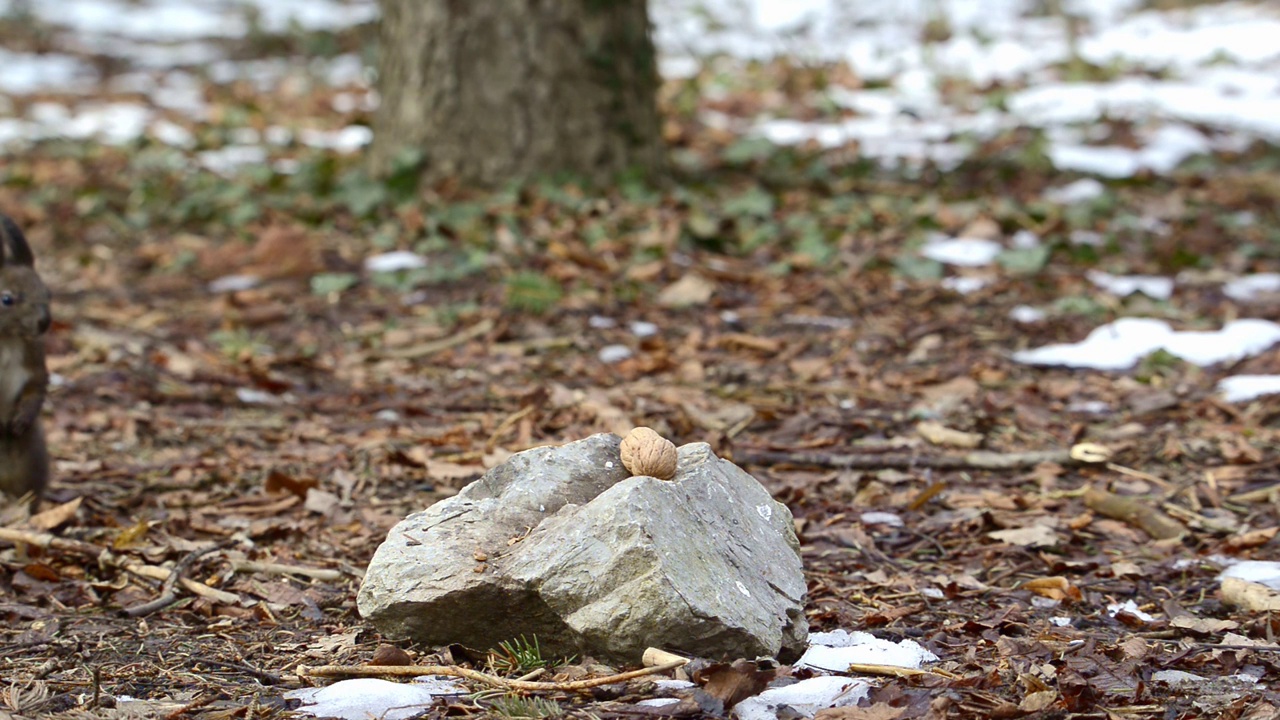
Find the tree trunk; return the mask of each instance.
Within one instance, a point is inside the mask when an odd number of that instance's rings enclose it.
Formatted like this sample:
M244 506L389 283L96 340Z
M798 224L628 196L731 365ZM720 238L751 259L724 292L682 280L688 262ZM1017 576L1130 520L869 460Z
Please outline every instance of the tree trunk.
M601 182L629 169L651 174L660 168L663 156L656 105L657 69L645 0L382 0L381 53L378 84L382 102L375 118L371 161L375 172L387 172L398 154L411 147L423 151L428 181L455 178L467 184L496 185L554 173L570 173Z

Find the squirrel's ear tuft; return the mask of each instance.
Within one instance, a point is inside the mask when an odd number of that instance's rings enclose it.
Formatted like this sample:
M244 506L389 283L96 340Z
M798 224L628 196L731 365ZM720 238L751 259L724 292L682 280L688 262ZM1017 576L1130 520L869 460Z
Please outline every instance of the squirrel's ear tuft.
M34 266L34 256L24 235L15 223L7 216L0 214L0 263L0 268L9 263L26 266Z

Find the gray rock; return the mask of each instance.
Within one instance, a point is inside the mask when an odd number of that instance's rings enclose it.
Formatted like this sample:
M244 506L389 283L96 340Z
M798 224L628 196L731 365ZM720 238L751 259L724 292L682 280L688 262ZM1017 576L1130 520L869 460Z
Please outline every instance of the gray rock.
M371 561L358 597L359 611L385 635L435 645L458 642L481 650L504 640L535 635L547 653L575 653L635 664L646 647L655 646L710 657L799 656L808 635L803 610L805 585L790 512L749 475L699 442L679 448L679 469L673 482L629 475L621 466L616 435L598 435L557 448L541 448L517 454L458 494L408 518L394 527Z

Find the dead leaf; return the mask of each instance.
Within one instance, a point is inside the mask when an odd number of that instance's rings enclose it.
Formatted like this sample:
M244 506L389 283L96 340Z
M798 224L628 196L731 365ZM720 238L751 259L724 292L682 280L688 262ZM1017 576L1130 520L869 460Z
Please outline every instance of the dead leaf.
M1280 611L1280 592L1275 591L1263 585L1236 578L1222 578L1221 587L1221 594L1223 603L1258 612Z
M1066 578L1061 576L1052 576L1033 579L1022 584L1019 588L1031 591L1038 595L1059 601L1064 600L1079 601L1083 597L1081 591Z
M51 530L71 521L76 515L83 501L83 497L77 497L72 500L31 516L28 521L32 528L44 531Z
M671 309L679 309L706 304L711 298L716 288L715 284L711 281L694 272L690 272L674 283L664 288L658 295L656 301L659 306Z
M1261 546L1273 539L1280 530L1280 526L1246 532L1227 538L1224 544L1227 549L1235 551Z
M310 490L317 487L320 482L315 478L296 478L283 472L273 469L268 475L264 483L264 489L267 494L274 494L287 491L301 498L306 498Z
M1019 710L1026 713L1036 713L1047 709L1056 703L1058 699L1058 693L1054 690L1044 690L1030 693L1023 699L1019 705Z
M707 693L723 702L725 708L731 708L742 700L756 695L763 691L777 675L777 668L761 671L754 662L740 659L730 664L717 663L694 673L694 681L702 684Z
M1058 544L1060 539L1057 533L1051 528L1041 525L1032 525L1027 527L987 532L988 537L1008 544L1023 547L1050 547Z
M980 446L984 437L977 433L969 433L949 428L939 423L931 421L926 421L918 424L916 428L917 433L932 445L955 447L971 449Z
M1170 619L1170 626L1177 628L1187 629L1193 632L1207 634L1216 633L1239 628L1239 623L1235 621L1218 619L1202 618L1187 616L1180 616Z
M1186 532L1185 526L1162 512L1134 497L1116 495L1107 491L1089 487L1084 494L1084 503L1091 509L1099 513L1136 526L1157 540L1178 538Z

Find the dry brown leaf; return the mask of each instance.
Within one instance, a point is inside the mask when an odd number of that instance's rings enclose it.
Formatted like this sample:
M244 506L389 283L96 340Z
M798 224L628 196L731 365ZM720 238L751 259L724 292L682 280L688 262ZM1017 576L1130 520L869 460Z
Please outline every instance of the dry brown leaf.
M1066 578L1059 576L1052 576L1032 579L1020 585L1020 589L1025 589L1041 596L1056 600L1068 600L1077 601L1083 598L1081 591Z
M777 675L777 669L761 671L754 662L740 659L730 664L717 663L694 673L694 681L704 685L703 689L709 694L723 702L725 708L731 708L739 702L762 692Z
M1012 545L1023 547L1050 547L1058 544L1060 540L1058 535L1053 529L1039 524L1026 527L989 532L987 537Z
M1089 488L1084 495L1084 503L1091 509L1106 516L1121 520L1141 529L1153 538L1159 540L1177 538L1187 531L1182 524L1160 511L1136 498L1118 495L1094 488Z
M1273 539L1280 530L1280 526L1244 532L1227 538L1224 543L1227 549L1235 551L1256 547L1264 545Z
M1267 612L1280 610L1280 593L1264 585L1236 578L1222 578L1221 587L1221 595L1224 603L1252 611L1261 612Z
M1170 619L1170 626L1183 629L1191 630L1192 632L1208 634L1237 629L1239 625L1237 621L1218 619L1202 618L1187 616L1181 616Z
M1120 650L1126 659L1135 660L1145 657L1150 651L1150 646L1146 640L1140 637L1130 636L1123 641L1117 646Z
M661 290L656 299L658 305L665 308L676 309L702 305L706 304L715 292L716 284L696 273L690 272L675 282Z
M971 449L981 446L983 438L982 434L962 432L932 421L926 421L918 424L916 430L919 435L933 445Z
M289 492L301 498L306 498L309 491L320 484L317 478L297 478L277 470L271 470L264 483L264 491L269 494L284 492Z
M1058 693L1054 690L1044 690L1031 693L1024 697L1019 706L1019 710L1026 713L1036 713L1047 709L1056 703L1058 699Z
M83 501L83 497L77 497L72 500L31 516L28 521L32 528L43 531L47 531L69 522L74 519Z

